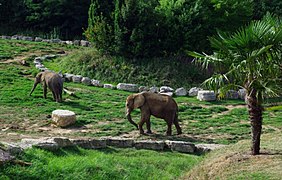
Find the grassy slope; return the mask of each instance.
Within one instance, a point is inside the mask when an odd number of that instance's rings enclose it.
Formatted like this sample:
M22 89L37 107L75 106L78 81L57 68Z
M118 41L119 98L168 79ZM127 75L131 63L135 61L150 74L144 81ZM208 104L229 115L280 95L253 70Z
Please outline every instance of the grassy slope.
M248 140L241 141L238 143L219 150L213 152L209 154L205 157L204 161L191 170L188 174L183 177L183 179L195 179L199 180L204 179L259 179L263 180L270 179L281 179L282 175L282 139L281 132L277 133L266 134L262 136L261 150L262 154L257 156L250 155L250 141Z
M126 135L130 137L137 133L132 125L128 123L124 116L124 102L127 96L132 93L127 92L86 86L80 84L64 83L70 90L75 91L76 97L63 94L64 102L60 104L53 102L49 92L47 100L42 98L42 89L38 87L31 98L28 95L33 83L32 78L36 71L33 66L22 66L15 62L12 63L4 64L0 63L0 120L1 124L0 139L7 139L7 133L10 140L13 136L17 138L28 136L60 136L62 132L56 133L57 129L50 126L51 121L48 117L54 109L68 109L76 112L78 121L76 125L70 128L62 129L62 131L71 131L71 133L62 135L72 137L92 137ZM186 97L176 97L179 107L179 116L184 134L180 136L174 136L170 139L174 139L198 142L210 142L230 144L238 141L242 139L249 139L250 133L250 128L246 108L239 106L245 103L241 101L198 102L196 98ZM63 50L71 51L70 47L62 47L58 45L43 44L9 41L1 40L0 53L7 52L9 57L16 57L24 55L25 59L32 64L32 59L29 54L34 58L34 52L38 55L47 53L45 50L49 48L49 53L54 53ZM281 132L282 126L281 109L269 108L264 114L264 122L263 129L264 133L269 132ZM152 136L141 136L136 138L166 139L167 137L163 135L166 129L164 121L152 117L152 130L156 133ZM101 170L102 174L108 171L119 172L119 166L112 169L108 169L107 164L113 164L110 160L112 157L103 152L97 152L96 156L103 156L106 165ZM38 170L46 168L49 169L53 162L65 164L66 161L58 162L52 156L50 163L38 165L35 163L35 169ZM30 160L39 161L44 161L45 152L32 151L32 153L39 153L40 158L31 155ZM20 49L26 46L34 47L23 52L11 51L8 47L16 44L15 49ZM133 118L135 121L140 118L139 112L137 109L133 114ZM148 155L146 150L142 156L133 150L132 154L137 153L137 157L141 158ZM128 169L126 161L123 161L121 169ZM18 166L11 169L7 169L6 174L17 170ZM182 166L176 163L181 160L177 160L170 167ZM20 174L30 170L28 167L19 172ZM49 62L51 68L57 62ZM0 58L0 62L6 61L6 58ZM153 151L151 156L158 156ZM275 164L269 164L270 167L275 167ZM171 155L169 155L171 161L174 161ZM85 167L90 162L85 161ZM228 107L235 104L235 108ZM124 154L129 153L125 149ZM141 160L141 164L147 162ZM178 176L177 172L173 177ZM2 46L3 42L7 45ZM65 172L60 170L58 173ZM31 173L33 176L37 173ZM42 46L47 48L39 48ZM70 165L70 169L74 165ZM90 168L98 168L94 166ZM46 171L38 171L44 173ZM246 176L242 173L242 177ZM184 162L186 157L183 157ZM161 170L157 168L156 171Z

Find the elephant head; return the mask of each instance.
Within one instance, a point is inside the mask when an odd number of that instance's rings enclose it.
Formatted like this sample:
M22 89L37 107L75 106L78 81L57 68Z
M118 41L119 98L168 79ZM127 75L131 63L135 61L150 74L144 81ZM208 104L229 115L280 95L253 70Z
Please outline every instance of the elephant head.
M35 89L38 84L42 82L42 78L43 72L41 72L37 74L35 78L33 87L29 95L31 96L31 95Z
M140 132L140 134L144 134L144 131L142 127L144 123L146 123L147 129L147 133L152 133L151 131L150 116L152 115L158 118L161 118L165 120L167 124L168 128L167 129L167 135L171 135L171 127L173 123L177 129L177 133L180 134L182 133L178 120L178 107L175 101L172 97L149 92L141 92L143 93L133 94L127 97L126 102L126 114L128 121L136 127ZM141 117L140 121L137 126L137 124L132 120L130 113L136 108L140 108L141 112Z
M137 108L139 108L143 105L145 101L145 97L141 94L134 94L129 96L128 95L126 102L126 114L128 121L132 124L138 129L138 125L132 120L131 115L131 111Z

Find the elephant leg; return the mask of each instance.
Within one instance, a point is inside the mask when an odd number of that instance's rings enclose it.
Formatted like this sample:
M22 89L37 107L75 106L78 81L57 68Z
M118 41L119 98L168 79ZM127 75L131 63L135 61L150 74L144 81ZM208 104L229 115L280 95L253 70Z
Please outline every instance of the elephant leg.
M181 128L177 119L175 119L174 122L175 128L176 126L177 134L182 134L182 132Z
M53 100L56 100L56 96L54 91L51 91L53 96Z
M148 134L152 134L151 127L150 117L146 122L147 132Z
M172 134L172 122L173 124L172 119L169 115L169 117L165 118L165 120L167 124L167 129L166 134L167 136L171 136Z
M144 134L143 126L146 121L146 126L147 124L147 123L150 119L150 117L149 113L145 112L147 113L145 113L141 111L142 116L141 114L141 119L139 123L138 124L139 129L140 133L140 134Z
M43 85L43 95L46 100L47 97L47 85Z

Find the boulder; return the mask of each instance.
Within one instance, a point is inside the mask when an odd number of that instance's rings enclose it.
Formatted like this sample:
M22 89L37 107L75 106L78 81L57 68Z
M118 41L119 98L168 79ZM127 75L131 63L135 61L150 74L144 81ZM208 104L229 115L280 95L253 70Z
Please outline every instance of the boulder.
M158 141L142 140L137 140L139 141L135 141L134 146L137 149L142 149L157 150L164 150L165 146L165 142L163 141Z
M64 42L68 45L73 45L73 41L66 41Z
M148 87L144 86L140 86L139 88L139 92L146 92L150 90Z
M80 83L83 77L80 75L75 75L72 77L72 81L76 83Z
M57 126L61 127L65 127L73 124L76 122L76 116L74 112L67 110L54 110L52 113L52 117L53 123Z
M91 85L91 79L88 77L84 77L81 79L81 83L85 84L86 85Z
M189 93L188 91L189 96L197 96L198 95L198 91L204 90L203 89L196 87L192 87L189 91Z
M216 99L216 93L215 95L214 91L202 90L197 92L199 93L198 94L197 99L199 99L201 101L215 101Z
M34 66L38 69L46 68L45 67L43 64L39 63Z
M90 46L90 42L89 41L81 40L80 43L81 46L88 47Z
M62 41L59 39L51 39L51 42L54 43L60 43Z
M187 90L184 88L182 87L175 90L175 95L178 96L186 96L187 94Z
M62 76L66 79L65 80L69 82L73 80L72 79L74 75L72 74L66 73Z
M100 139L78 139L76 140L74 139L70 141L73 143L73 144L82 148L89 149L98 149L105 148L107 147L106 140Z
M227 99L239 99L239 93L237 91L233 90L229 90L226 95Z
M45 55L41 58L46 59L53 59L57 57L57 55L51 54L47 55Z
M133 147L134 143L134 140L133 139L121 138L110 138L106 139L106 142L108 146L110 146L122 148L129 148Z
M161 88L160 86L160 92L172 92L175 90L170 87L166 86L162 86Z
M19 40L20 37L18 35L14 35L10 38L13 40Z
M0 165L2 165L6 163L8 163L14 160L16 158L9 153L5 151L0 148Z
M152 87L148 90L153 93L158 93L159 91L158 87L152 86L154 87Z
M102 87L109 89L115 89L116 87L114 85L110 84L104 84L104 86Z
M181 152L186 153L194 153L196 148L195 149L195 145L189 142L179 141L173 141L167 140L169 141L165 141L165 144L173 151Z
M39 37L35 37L35 40L33 41L37 42L41 42L43 39Z
M21 39L25 41L33 41L34 40L33 37L25 36L24 35Z
M195 147L195 152L199 154L200 154L212 151L213 150L225 147L227 145L217 144L196 144Z
M170 96L172 97L173 96L173 92L159 92L159 94Z
M246 92L247 94L246 89L239 89L238 91L238 95L240 99L245 100L246 94Z
M138 92L139 90L138 85L136 84L132 84L120 83L117 85L117 89L127 91L134 92Z
M11 36L4 36L3 34L2 39L11 39Z
M102 87L105 85L103 84L98 80L96 80L92 79L91 82L92 85L98 87Z
M74 39L73 44L79 46L80 44L80 40L75 40Z

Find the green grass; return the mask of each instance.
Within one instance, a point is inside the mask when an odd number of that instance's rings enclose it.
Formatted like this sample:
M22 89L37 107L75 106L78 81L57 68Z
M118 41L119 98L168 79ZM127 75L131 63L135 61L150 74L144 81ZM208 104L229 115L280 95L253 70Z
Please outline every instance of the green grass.
M24 167L16 165L8 165L0 168L0 179L75 179L79 180L84 179L175 179L193 167L199 162L201 161L202 157L192 155L168 152L159 152L146 150L120 149L109 148L102 150L68 149L63 149L58 152L54 153L38 149L29 149L19 158L27 162L31 162L32 166L28 167Z

